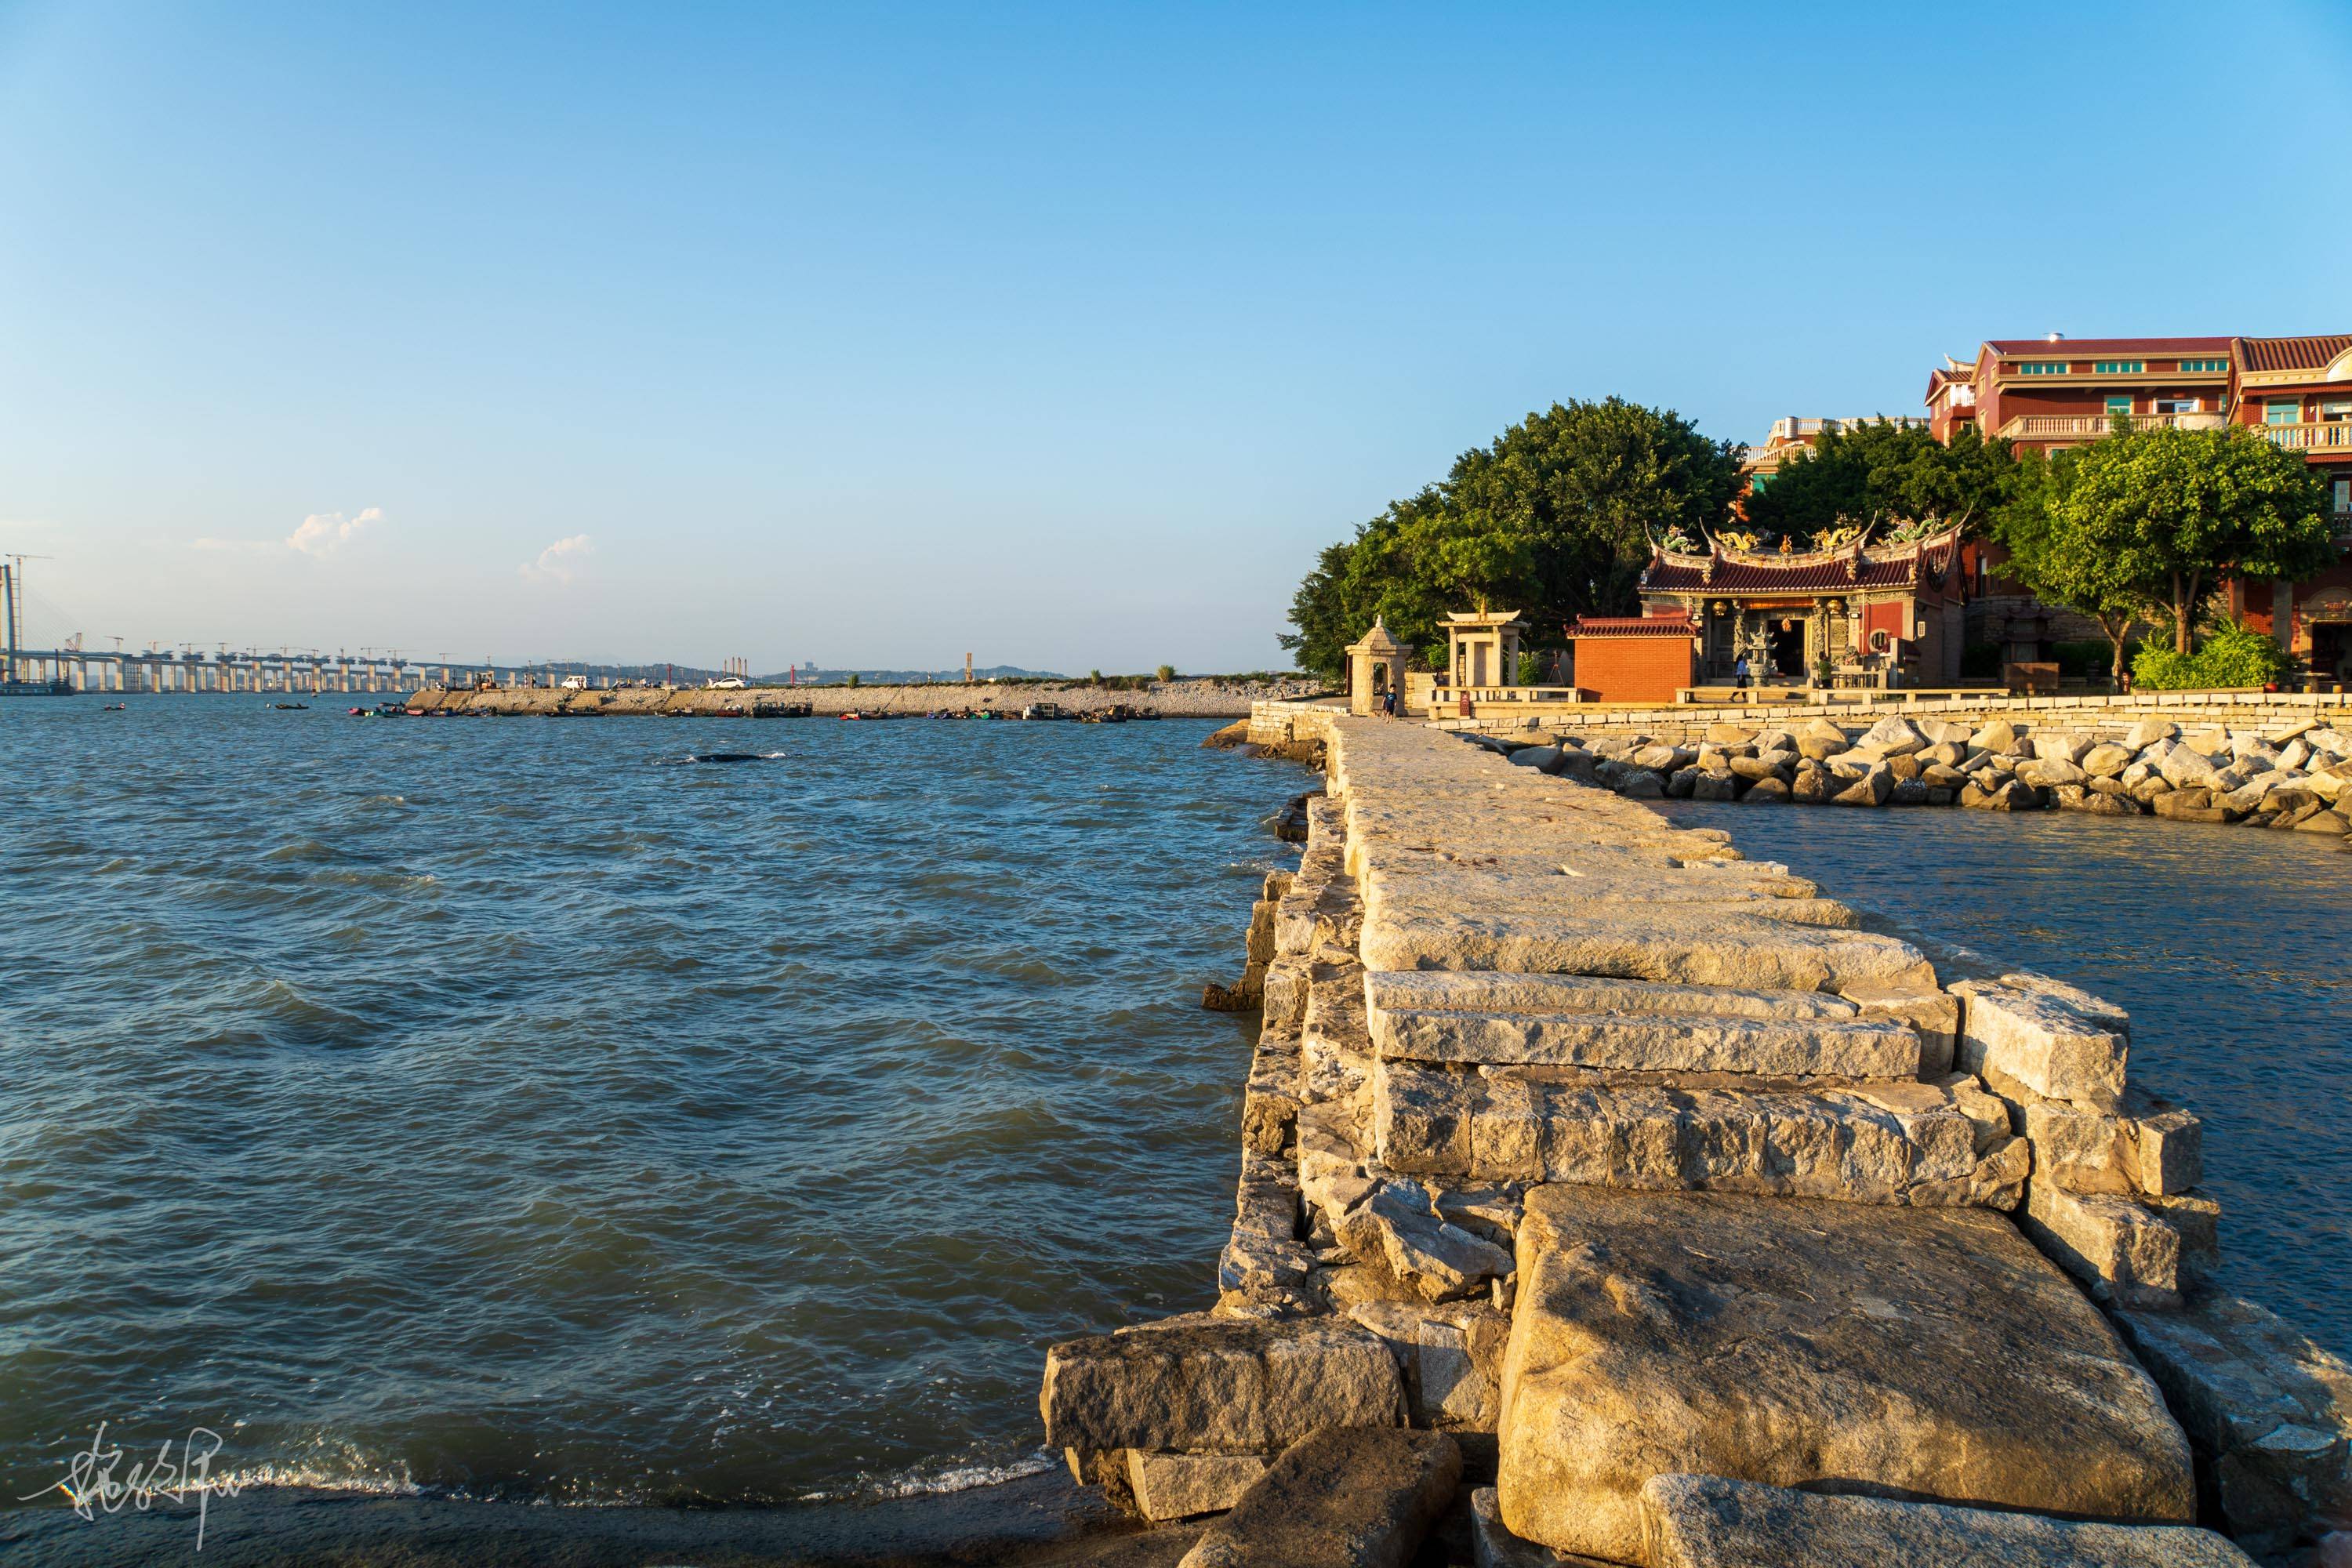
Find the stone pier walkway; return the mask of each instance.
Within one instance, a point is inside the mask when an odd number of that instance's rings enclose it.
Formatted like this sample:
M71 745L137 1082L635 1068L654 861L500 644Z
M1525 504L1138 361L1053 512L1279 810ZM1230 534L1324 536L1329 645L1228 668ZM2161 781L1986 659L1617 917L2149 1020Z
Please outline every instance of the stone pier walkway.
M1745 860L1720 832L1678 830L1650 809L1414 724L1315 715L1328 766L1298 872L1271 878L1260 910L1265 1022L1248 1084L1237 1214L1213 1311L1054 1347L1042 1400L1049 1443L1153 1518L1212 1513L1284 1482L1276 1456L1323 1427L1410 1427L1448 1434L1461 1447L1488 1560L1696 1563L1689 1541L1756 1539L1755 1519L1786 1520L1783 1561L1830 1563L1801 1538L1825 1510L1758 1506L1757 1488L1854 1493L1946 1506L1869 1526L1941 1531L1943 1562L2003 1561L2016 1531L1987 1523L1980 1559L1965 1543L1985 1509L2126 1524L2137 1563L2243 1561L2203 1531L2193 1447L2209 1479L2203 1505L2261 1550L2284 1550L2352 1520L2352 1378L2315 1347L2256 1346L2242 1311L2200 1290L2218 1250L2218 1209L2198 1194L2197 1121L2129 1084L2127 1018L2100 1000L2040 976L1933 960L1779 867ZM1692 1500L1738 1499L1740 1529L1700 1527ZM2219 1364L2269 1394L2213 1390ZM1215 1562L1253 1562L1228 1523ZM1235 1521L1287 1512L1259 1496ZM2171 1347L2144 1366L2116 1323L2137 1344ZM1738 1488L1654 1480L1726 1477ZM2179 1349L2202 1333L2217 1355Z

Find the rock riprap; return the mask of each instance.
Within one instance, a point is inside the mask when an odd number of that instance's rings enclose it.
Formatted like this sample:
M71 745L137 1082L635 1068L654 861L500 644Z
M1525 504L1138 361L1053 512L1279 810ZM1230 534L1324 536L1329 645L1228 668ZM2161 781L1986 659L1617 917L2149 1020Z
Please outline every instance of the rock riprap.
M1320 739L1328 789L1302 802L1307 837L1297 872L1269 876L1251 924L1264 1020L1244 1087L1235 1211L1213 1311L1055 1347L1042 1399L1049 1442L1153 1519L1235 1509L1202 1542L1201 1562L1256 1562L1314 1488L1394 1500L1418 1495L1399 1437L1442 1432L1498 1480L1472 1518L1487 1560L1660 1562L1643 1489L1657 1476L1712 1472L1743 1483L1878 1492L1955 1506L1808 1530L1805 1563L1853 1540L1945 1542L1957 1563L2130 1541L2148 1563L2214 1563L2186 1522L2199 1505L2180 1409L2217 1490L2268 1543L2309 1542L2342 1506L2352 1394L2240 1321L2209 1286L2221 1216L2201 1192L2201 1126L2130 1080L2130 1019L2074 986L1886 934L1782 866L1746 860L1721 831L1680 829L1617 790L1698 772L1828 797L1931 788L2063 791L2222 768L2168 732L2123 740L1889 720L1857 736L1819 719L1749 738L1720 726L1694 745L1526 751L1397 722L1286 709L1280 731ZM2202 1414L2260 1386L2277 1414L2235 1425ZM2329 763L2326 738L2299 737L2273 769ZM2095 1300L2130 1323L2165 1393L2108 1325ZM2113 1537L2058 1518L2132 1521Z
M2022 723L1997 718L1977 725L1890 716L1864 728L1809 717L1789 728L1714 723L1698 747L1663 743L1651 737L1567 729L1542 740L1494 741L1515 763L1640 799L1676 798L1859 805L1956 805L1996 811L2061 809L2108 816L2154 815L2179 821L2247 824L2352 838L2352 731L2310 721L2265 731L2207 726L2189 734L2167 720L2097 724L2093 715L2053 716Z

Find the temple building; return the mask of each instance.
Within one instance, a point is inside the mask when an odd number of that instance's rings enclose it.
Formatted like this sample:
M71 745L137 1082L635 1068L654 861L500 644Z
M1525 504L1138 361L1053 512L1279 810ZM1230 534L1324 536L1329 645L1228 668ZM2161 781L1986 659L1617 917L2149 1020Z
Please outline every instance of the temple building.
M1824 665L1840 683L1948 688L1958 679L1963 603L1958 526L1930 519L1878 530L1840 529L1804 542L1784 540L1772 549L1738 532L1709 538L1703 551L1677 532L1656 544L1638 586L1645 617L1686 617L1695 628L1695 657L1699 685L1730 685L1742 655L1757 684L1803 684Z

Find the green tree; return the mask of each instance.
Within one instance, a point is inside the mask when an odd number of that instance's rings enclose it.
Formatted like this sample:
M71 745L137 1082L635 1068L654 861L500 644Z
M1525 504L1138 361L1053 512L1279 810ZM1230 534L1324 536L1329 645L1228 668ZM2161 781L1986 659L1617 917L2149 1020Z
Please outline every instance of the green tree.
M2234 425L2213 430L2122 428L2072 453L2070 471L2046 504L2052 532L2074 534L2082 542L2068 548L2110 550L2116 557L2109 571L2126 583L2151 616L2170 620L2175 653L2189 655L2197 615L2205 596L2224 579L2295 579L2325 568L2336 558L2321 482L2298 454L2276 447L2252 427Z
M1391 505L1349 540L1324 549L1294 598L1291 632L1280 639L1303 667L1337 679L1346 648L1379 615L1400 638L1438 664L1445 614L1483 603L1520 611L1530 623L1529 645L1537 649L1563 646L1565 623L1580 613L1632 610L1636 580L1648 557L1647 531L1710 525L1721 516L1738 482L1737 453L1729 443L1710 441L1678 414L1612 399L1556 405L1513 426L1491 445L1462 455L1443 482Z
M1989 536L2018 485L2018 460L2008 441L1984 441L1971 426L1961 429L1948 446L1937 440L1925 427L1882 419L1853 422L1822 434L1815 445L1786 458L1767 484L1750 493L1742 507L1748 523L1761 532L1810 535L1845 521L1864 523L1874 517L1968 519L1972 536Z
M2112 648L2110 677L2120 685L2131 629L2147 612L2137 541L2126 526L2088 527L2063 522L2055 503L2068 495L2078 454L2071 449L2047 458L2032 452L2021 458L2012 494L1998 514L1996 534L2009 556L2001 570L2044 603L2078 613L2097 622Z
M1163 663L1156 668L1156 679L1162 684L1172 682L1176 678L1176 670L1172 665Z

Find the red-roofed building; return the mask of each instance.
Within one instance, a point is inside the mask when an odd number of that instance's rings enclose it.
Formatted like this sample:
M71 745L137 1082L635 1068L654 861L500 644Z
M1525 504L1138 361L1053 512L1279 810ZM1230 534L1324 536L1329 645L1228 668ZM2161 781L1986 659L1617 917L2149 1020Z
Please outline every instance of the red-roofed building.
M1946 361L1946 367L1931 372L1927 399L1931 430L1948 443L1962 425L1973 425L1985 437L2051 451L2098 438L2120 414L2141 425L2218 426L2224 417L2231 387L2231 340L2225 337L2122 338L2072 340L2052 333L2042 339L1986 341L1972 362Z
M2340 537L2352 545L2352 334L2289 338L2159 337L2071 340L2054 333L2042 339L1987 340L1969 363L1949 358L1930 374L1926 397L1930 430L1946 443L1969 426L1987 437L2049 452L2095 440L2126 413L2137 425L2211 429L2231 421L2262 426L2274 442L2303 452L2324 475ZM2225 588L2231 612L2274 635L2318 677L2352 680L2352 567L2342 564L2303 584L2235 583ZM2011 660L2047 655L2052 642L2096 639L2097 628L2082 617L2047 609L1998 574L2002 553L1995 546L1970 544L1963 551L1969 640L2002 646Z
M1646 618L1693 623L1698 681L1705 684L1729 684L1743 656L1755 680L1802 684L1822 661L1842 672L1868 671L1901 686L1950 687L1958 678L1963 591L1958 525L1934 530L1914 525L1889 531L1913 537L1874 542L1855 530L1810 542L1808 550L1761 550L1751 540L1709 539L1706 553L1657 546L1639 582ZM1580 650L1578 684L1585 684Z
M2240 423L2259 427L2275 444L2302 452L2325 482L2339 541L2352 547L2352 333L2284 338L2239 338L2232 341L2231 417ZM2304 583L2234 583L2228 588L2231 611L2249 624L2272 633L2316 676L2352 680L2352 562L2339 560L2338 565Z

